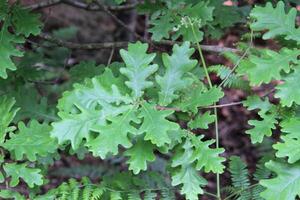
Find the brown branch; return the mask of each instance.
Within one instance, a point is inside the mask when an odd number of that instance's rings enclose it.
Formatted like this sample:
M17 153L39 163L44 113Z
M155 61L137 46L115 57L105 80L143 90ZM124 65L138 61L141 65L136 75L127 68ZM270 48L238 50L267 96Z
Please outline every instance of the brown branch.
M102 8L97 5L93 4L88 4L74 0L45 0L38 3L26 6L26 8L33 10L35 10L50 7L59 4L64 4L68 5L81 9L92 11L104 11L103 8ZM116 6L105 6L105 8L111 11L124 11L128 10L133 9L137 6L137 3L133 3L131 4Z
M89 50L102 49L121 48L126 47L128 44L128 42L112 42L94 43L88 43L82 44L70 42L68 42L58 39L46 34L40 34L39 36L40 38L52 43L53 43L59 46L68 48L69 49L74 49Z
M118 48L122 48L127 47L129 42L113 42L93 43L88 43L82 44L71 42L67 42L53 37L47 34L42 33L38 36L42 39L50 42L62 47L65 47L71 49L93 50L98 49L105 49ZM201 45L201 47L204 51L215 52L219 53L220 52L225 52L227 51L236 52L239 50L230 48L217 46L203 45ZM159 45L166 45L171 46L175 44L181 44L181 42L171 41L165 41L167 40L158 42L152 41L154 44Z

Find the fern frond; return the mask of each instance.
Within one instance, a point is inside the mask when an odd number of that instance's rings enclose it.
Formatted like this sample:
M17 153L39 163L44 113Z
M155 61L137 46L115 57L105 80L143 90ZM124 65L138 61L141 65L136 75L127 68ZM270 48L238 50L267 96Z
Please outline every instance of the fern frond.
M155 200L157 196L158 195L154 192L147 190L149 191L146 191L144 196L144 200Z
M161 191L161 199L164 200L175 200L175 194L173 190L172 190L165 189Z
M116 191L111 191L110 194L110 200L122 200L122 197L120 192Z
M140 194L139 192L135 191L130 191L127 196L128 198L128 200L140 200L141 199Z
M248 82L241 77L231 71L233 70L228 67L223 65L213 65L215 66L210 66L209 70L212 72L215 72L220 78L223 82L225 80L224 84L223 85L228 88L231 88L244 90L246 91L250 89L249 84Z
M229 166L229 170L231 174L232 185L235 187L243 189L248 188L250 185L248 174L248 172L246 164L242 161L240 157L234 156L233 155L230 159Z
M83 190L82 193L82 200L90 200L91 199L92 191L92 187L90 185L86 185Z
M69 179L68 184L69 182L69 189L71 190L72 196L71 194L72 198L72 199L76 200L79 199L80 191L79 185L78 182L74 179Z
M97 188L93 190L91 197L91 200L100 200L100 199L102 196L104 192L104 188L100 187L97 187Z

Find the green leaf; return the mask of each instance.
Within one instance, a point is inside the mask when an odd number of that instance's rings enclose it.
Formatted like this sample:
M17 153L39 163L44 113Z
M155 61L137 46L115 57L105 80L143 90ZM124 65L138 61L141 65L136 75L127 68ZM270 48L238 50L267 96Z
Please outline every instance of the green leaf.
M172 186L182 185L181 191L182 192L180 193L185 195L186 199L193 200L198 200L198 195L203 194L204 190L200 187L203 186L207 184L207 181L199 175L193 163L194 162L194 158L192 157L193 153L194 152L192 143L188 140L182 145L183 152L176 153L172 161L172 165L170 165L174 168L177 168L173 174L172 175Z
M86 79L85 83L79 84L74 84L74 88L72 91L68 91L64 93L62 98L59 101L58 106L58 110L69 113L74 113L77 109L78 106L87 109L95 108L100 106L104 109L107 104L115 103L117 105L124 103L130 103L131 99L127 95L123 95L120 90L123 90L122 80L114 76L111 70L107 68L104 73L91 79Z
M194 113L197 113L198 109L198 107L202 107L209 106L219 101L224 95L224 93L220 87L215 86L208 90L207 90L201 86L197 86L189 90L185 91L184 95L182 95L183 97L180 101L175 103L175 106L179 107L182 111L187 112L185 111L190 111Z
M58 113L62 120L57 122L52 123L53 129L50 133L52 137L56 137L58 139L59 145L67 141L70 141L73 149L75 150L78 149L84 138L88 141L92 138L91 137L90 132L93 131L95 126L104 125L106 124L106 119L109 117L113 117L126 111L132 107L130 106L126 106L114 107L108 104L101 110L86 109L78 107L81 113L77 114L72 114L61 112Z
M182 46L174 45L173 49L173 53L170 57L168 54L164 53L162 56L163 63L166 68L165 74L162 76L156 75L156 81L160 87L159 96L159 104L164 106L170 104L173 100L178 98L179 96L177 92L187 87L192 84L193 80L191 78L187 77L187 73L191 71L196 65L198 61L190 59L191 55L194 53L194 49L190 48L190 42L185 42Z
M290 63L296 63L298 62L297 58L300 54L300 50L296 49L293 50L285 48L282 48L278 53L274 51L267 49L262 52L262 56L258 57L258 56L251 55L248 61L244 61L237 70L238 74L242 75L245 74L247 75L250 82L250 85L255 86L259 85L262 83L268 83L273 79L277 80L281 80L281 71L290 72Z
M150 22L153 27L149 29L149 33L150 31L152 34L151 38L155 41L159 41L163 39L168 39L169 37L169 32L174 28L175 24L176 23L172 22L171 13L167 13L166 15L159 16L159 18L153 19Z
M265 101L264 99L263 101L259 96L255 95L253 96L248 96L246 100L242 102L244 107L247 107L248 110L257 110L255 109L261 110L258 113L261 117L265 115L273 106L266 97Z
M91 139L86 145L88 146L90 151L92 151L94 156L100 156L103 160L109 152L115 155L118 153L118 146L121 145L126 148L133 146L128 136L129 133L136 135L138 131L131 123L133 122L138 123L139 121L131 107L129 110L120 115L114 117L108 118L109 124L101 125L97 124L93 126L93 131L99 132L99 135L95 139Z
M5 70L12 70L12 71L16 70L16 67L11 58L12 57L14 56L19 57L23 56L23 53L14 46L17 44L19 44L24 42L24 40L13 35L8 32L8 28L6 23L4 23L1 30L0 35L0 61L0 77L4 78L5 80L7 77L7 71Z
M213 148L208 147L213 144L216 141L212 140L202 141L201 139L205 137L202 135L197 137L195 136L191 136L192 138L192 142L194 146L195 150L193 155L192 158L196 160L196 167L199 171L203 168L206 173L210 172L210 171L214 173L223 173L225 166L221 163L225 161L225 158L219 156L219 154L223 153L225 149L221 148L217 148L219 149Z
M139 116L141 118L143 118L143 122L139 130L140 133L145 133L145 140L150 140L152 144L156 145L156 146L160 147L166 144L170 144L171 143L171 139L168 133L170 131L179 129L179 125L166 119L165 118L173 113L175 111L169 110L156 110L154 106L150 104L145 102L146 103L143 103L141 108L141 112Z
M203 194L203 189L202 191L201 186L207 185L207 181L198 174L197 170L195 170L195 168L190 165L185 165L172 176L172 185L175 186L183 184L180 192L185 195L186 199L191 200L198 200L198 194Z
M210 112L211 111L208 111L206 112L202 115L197 115L195 119L194 119L189 122L188 123L188 127L192 129L196 129L199 128L204 129L208 129L208 125L215 121L215 115L211 115Z
M0 197L4 199L8 199L21 200L26 200L26 199L23 195L22 196L19 192L7 189L8 190L3 190L1 189L0 193Z
M51 127L47 124L41 124L32 119L27 128L23 122L19 122L18 126L19 130L17 134L11 134L11 138L5 142L2 146L14 154L17 160L22 160L24 155L31 161L36 161L38 156L45 157L50 153L54 153L56 150L58 145L54 139L50 138L50 134Z
M280 130L284 133L288 133L285 135L281 135L280 139L281 138L282 142L279 142L273 145L273 149L277 150L276 155L276 156L280 158L284 157L288 157L288 162L290 163L294 163L300 159L300 147L299 149L300 141L300 135L299 131L300 125L300 118L294 117L284 121L279 125L283 128Z
M299 197L300 193L300 167L299 163L291 164L282 163L274 161L270 161L265 164L267 168L271 170L277 174L277 176L273 178L259 181L261 182L259 183L267 189L261 193L261 195L264 199L269 200L292 200L296 199L297 194Z
M270 39L280 35L284 35L286 40L294 40L300 43L300 28L295 28L295 26L297 11L295 8L291 8L289 12L286 15L285 8L285 4L283 1L279 1L274 9L270 2L267 3L265 7L258 6L253 9L249 15L257 20L250 25L252 30L256 31L269 30L263 35L263 39Z
M150 64L153 60L155 58L155 54L154 53L150 54L147 54L146 52L148 48L148 44L143 44L140 42L136 42L138 43L132 43L128 45L128 51L124 50L125 49L120 50L120 54L126 65L126 67L124 68L120 68L120 72L130 79L124 83L127 85L131 90L132 88L132 96L136 99L142 96L143 94L143 90L152 86L154 84L150 81L145 80L152 74L157 71L158 67L156 64L150 65Z
M25 37L28 37L31 33L32 35L36 35L40 34L42 25L39 19L40 15L30 13L30 10L25 9L19 6L20 5L14 5L12 9L12 22L16 30L16 33L25 35Z
M78 82L76 83L82 82L87 78L92 78L95 76L101 75L103 72L106 66L102 65L97 66L95 61L83 61L81 62L70 69L70 71L69 71L71 76L72 82Z
M48 101L46 97L41 97L41 96L33 85L31 85L28 87L25 85L24 87L20 87L17 89L11 92L11 95L15 97L16 101L16 106L20 108L20 109L17 113L14 119L14 122L18 122L22 120L31 119L41 120L49 122L50 121L54 121L58 120L54 106L48 104Z
M3 168L7 176L7 177L11 177L10 184L11 187L14 187L18 185L19 184L19 180L21 179L26 182L29 187L33 189L34 185L38 185L39 186L43 184L43 179L41 173L40 175L41 170L27 167L25 163L21 164L11 163L7 163L3 165Z
M147 170L147 162L152 162L155 160L155 156L154 152L155 146L151 143L150 142L139 139L134 145L134 146L127 150L124 154L125 156L129 156L130 158L127 162L129 165L129 169L133 171L134 174L137 174L141 172L139 171L143 171Z
M280 98L280 103L284 106L286 106L291 107L293 103L294 102L299 105L300 105L300 92L297 90L294 89L297 88L300 81L300 70L296 68L299 67L300 67L300 65L298 65L293 72L289 74L285 77L283 78L284 82L282 85L280 85L276 86L277 92L276 90L275 96L276 98Z
M6 134L8 131L8 127L14 118L16 114L19 109L14 109L13 107L15 103L15 100L16 99L5 96L0 96L0 111L1 115L0 120L0 143L1 145L4 141L6 136Z
M275 114L267 114L262 117L263 119L259 121L260 120L249 120L248 123L249 125L254 126L252 129L246 131L246 134L249 134L251 138L251 142L254 144L257 143L261 143L263 140L264 136L271 136L272 134L272 129L276 129L275 124L277 123L276 116Z

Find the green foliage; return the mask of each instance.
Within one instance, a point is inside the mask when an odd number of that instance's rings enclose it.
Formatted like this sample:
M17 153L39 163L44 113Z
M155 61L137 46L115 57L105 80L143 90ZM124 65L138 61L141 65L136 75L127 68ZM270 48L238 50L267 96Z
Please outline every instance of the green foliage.
M124 74L130 80L125 82L126 85L131 89L132 89L132 95L134 98L138 98L142 96L143 94L143 90L152 86L154 84L150 81L145 80L159 68L156 64L150 65L149 65L153 60L155 56L155 54L149 54L149 56L146 52L148 48L148 45L139 42L134 44L130 44L128 47L128 51L124 50L120 50L120 54L122 57L126 65L126 68L122 68L120 69L120 73Z
M0 110L2 117L1 115L0 122L0 145L5 141L6 133L9 132L9 125L12 121L16 114L18 110L18 109L13 108L13 107L15 103L15 99L2 95L4 96L0 96Z
M5 142L2 146L9 151L14 155L16 160L23 160L24 154L29 161L37 161L37 156L46 157L49 153L53 153L57 150L57 145L56 141L52 138L50 138L50 134L51 127L45 123L40 125L37 121L33 120L29 124L27 128L23 122L18 123L18 127L19 131L15 134L10 134L11 138Z
M300 191L299 190L300 186L299 163L292 164L288 164L274 161L270 161L266 163L266 167L272 171L276 173L277 176L271 179L261 180L260 183L262 186L266 187L266 190L261 193L261 195L264 199L269 200L280 200L282 199L291 200L295 199L297 195L300 195Z
M138 11L145 14L145 30L151 33L152 41L148 41L148 33L143 34L145 40L127 44L129 48L120 50L117 56L113 49L109 62L112 57L120 58L120 62L100 66L94 61L82 61L75 56L79 53L71 50L80 46L69 41L76 35L77 28L71 27L50 31L54 38L43 41L44 36L37 38L43 26L39 19L41 15L33 13L18 2L0 1L0 114L0 182L8 187L0 191L0 198L27 199L91 200L170 199L184 198L190 200L199 199L201 195L209 195L218 199L260 200L293 199L300 197L299 165L300 141L299 130L300 126L299 109L300 102L298 84L300 79L299 62L300 28L295 24L297 12L292 3L279 1L274 7L268 2L265 7L257 5L250 11L250 5L240 6L241 2L233 1L231 7L218 0L197 1L193 0L148 0L137 3ZM254 172L237 156L230 157L227 170L230 174L232 184L220 192L220 182L216 184L217 195L205 192L205 186L209 184L206 173L221 175L226 169L224 155L231 155L230 149L226 153L219 143L228 145L227 138L222 138L228 110L223 108L240 102L227 103L228 99L236 99L242 96L246 99L242 103L248 110L259 114L248 121L250 129L244 132L250 136L251 142L259 147L256 153L265 155L258 163ZM219 52L219 47L207 47L196 43L205 39L206 43L226 44L227 40L212 41L208 38L220 38L232 25L239 30L229 33L250 41L250 46L243 41L239 43L240 50L222 54L234 64L232 68L218 63L206 67L205 60L214 63L220 61L201 51L206 48ZM252 31L264 31L262 39L280 39L275 49L256 49L259 34ZM134 9L135 5L121 0L114 0L105 7L113 10ZM86 1L75 6L86 6L87 10L97 8L96 2ZM52 181L52 175L64 178L74 177L63 183ZM237 23L246 24L249 11L251 19L249 23L250 32ZM212 137L210 125L214 122L217 142ZM250 113L232 108L242 118ZM193 47L197 47L201 62L198 61ZM20 187L27 192L18 193L16 187ZM70 155L81 159L73 165L74 159ZM70 167L59 167L70 161ZM266 88L272 88L269 92L261 93ZM101 165L93 161L101 158ZM221 99L227 94L234 97ZM218 114L223 125L219 126ZM53 182L60 185L53 189ZM53 165L58 158L63 160ZM171 48L166 46L175 43ZM93 44L84 47L91 48ZM159 50L167 51L161 54ZM233 93L233 89L240 90Z
M251 30L258 31L267 30L267 32L263 34L263 39L268 39L273 38L280 35L284 36L286 40L292 40L296 41L300 44L300 28L295 28L295 23L297 11L295 8L290 9L286 15L285 8L285 4L283 1L279 1L274 9L271 3L267 3L265 7L256 6L251 12L250 16L257 20L251 24Z
M162 76L156 76L156 81L160 87L159 98L159 104L165 106L171 103L173 100L178 98L180 96L177 94L181 90L191 85L193 81L192 77L188 77L188 73L196 66L197 62L196 60L191 60L190 57L195 51L189 47L190 45L189 43L185 43L184 46L179 47L178 45L174 45L173 49L173 53L170 57L167 53L162 55L162 59L165 67L166 67L165 74ZM177 79L179 81L173 81Z
M28 37L31 35L39 35L41 27L41 23L39 20L39 16L31 13L27 10L23 8L18 5L14 5L10 6L7 1L2 1L0 8L0 20L3 24L0 30L0 36L1 34L0 41L1 44L0 49L0 55L1 59L0 64L0 77L5 79L8 77L7 70L12 70L12 71L16 70L16 66L11 57L19 57L23 56L23 52L19 50L16 46L25 42L24 38ZM8 30L12 27L16 34L13 34Z
M17 186L19 183L20 179L27 183L30 188L34 187L34 185L42 185L43 183L43 179L41 173L40 175L41 170L28 167L27 166L24 162L24 164L10 163L5 163L3 166L3 168L5 172L7 177L11 177L10 186L13 187Z

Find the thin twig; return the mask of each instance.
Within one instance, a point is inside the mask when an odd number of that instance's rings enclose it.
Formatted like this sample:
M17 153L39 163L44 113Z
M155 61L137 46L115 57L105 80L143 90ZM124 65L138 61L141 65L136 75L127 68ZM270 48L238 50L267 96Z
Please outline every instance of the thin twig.
M64 41L60 39L56 38L53 37L47 34L43 33L38 36L39 37L44 40L48 41L62 47L65 47L71 49L92 50L101 49L122 48L127 47L129 42L123 42L125 41L117 42L113 42L93 43L86 43L82 44L71 42ZM231 52L235 52L238 50L234 49L225 47L206 45L201 45L199 46L203 49L201 50L212 52L216 52L216 53L229 51ZM163 45L172 46L176 44L182 44L181 42L164 40L158 42L152 41L156 45Z
M47 0L34 4L32 4L25 7L32 10L35 10L50 7L59 4L65 4L81 9L92 11L104 11L98 5L92 4L88 4L74 0ZM125 11L133 9L137 6L137 3L133 3L131 4L116 6L105 6L108 10L113 11Z
M224 84L225 84L227 80L237 68L242 60L244 59L250 50L253 46L253 30L251 30L250 40L248 48L246 50L239 59L231 70L229 74L227 74L225 78L223 80L218 87L220 87Z
M108 15L118 24L123 27L128 31L133 34L136 38L142 41L146 41L145 39L133 30L127 25L122 21L115 15L105 6L98 0L95 1L96 3L103 11L104 12Z

